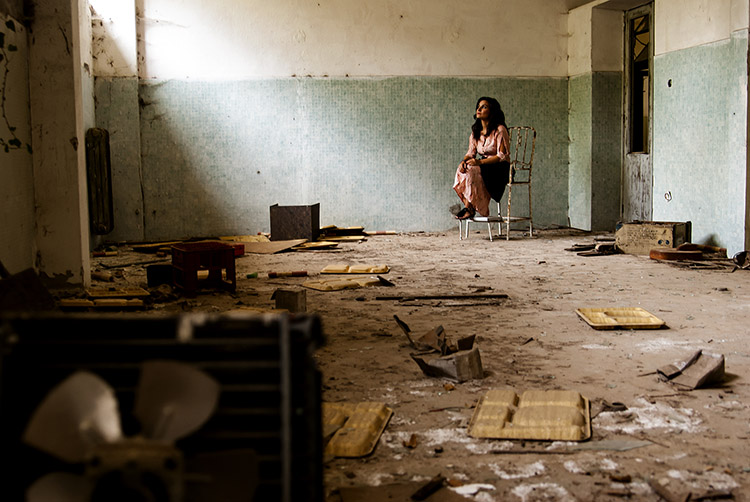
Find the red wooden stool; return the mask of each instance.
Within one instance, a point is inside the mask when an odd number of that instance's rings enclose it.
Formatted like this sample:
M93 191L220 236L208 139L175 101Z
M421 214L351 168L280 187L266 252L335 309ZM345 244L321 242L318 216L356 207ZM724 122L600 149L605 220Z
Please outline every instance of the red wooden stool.
M171 247L172 259L173 285L183 289L186 294L195 295L198 289L204 287L225 289L231 291L236 291L235 252L234 246L221 242L204 241L198 242L176 244ZM208 271L208 279L198 280L198 271ZM221 277L224 272L225 278Z

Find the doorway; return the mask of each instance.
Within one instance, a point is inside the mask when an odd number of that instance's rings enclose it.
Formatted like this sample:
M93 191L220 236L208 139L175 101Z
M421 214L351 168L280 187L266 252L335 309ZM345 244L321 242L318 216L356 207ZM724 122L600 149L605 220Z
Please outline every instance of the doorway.
M653 176L651 159L653 94L653 3L625 12L624 103L624 154L622 176L621 219L626 222L638 220L647 221L652 219Z

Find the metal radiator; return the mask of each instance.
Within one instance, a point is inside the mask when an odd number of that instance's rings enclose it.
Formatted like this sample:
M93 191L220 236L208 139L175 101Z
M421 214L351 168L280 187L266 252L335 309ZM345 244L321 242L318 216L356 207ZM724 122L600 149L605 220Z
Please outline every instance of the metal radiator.
M85 140L86 144L86 154L87 176L90 222L91 231L95 234L102 235L110 233L114 227L114 215L112 191L111 166L109 140L109 134L107 130L98 128L92 128L87 131Z

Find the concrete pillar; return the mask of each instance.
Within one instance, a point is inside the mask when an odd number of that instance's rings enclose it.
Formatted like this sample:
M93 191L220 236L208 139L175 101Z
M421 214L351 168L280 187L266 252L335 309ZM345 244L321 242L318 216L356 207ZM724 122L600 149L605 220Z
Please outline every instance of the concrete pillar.
M37 266L41 277L50 288L90 284L89 233L86 181L84 112L80 26L80 8L78 0L35 0L29 51L30 96L32 131L33 162L37 231Z

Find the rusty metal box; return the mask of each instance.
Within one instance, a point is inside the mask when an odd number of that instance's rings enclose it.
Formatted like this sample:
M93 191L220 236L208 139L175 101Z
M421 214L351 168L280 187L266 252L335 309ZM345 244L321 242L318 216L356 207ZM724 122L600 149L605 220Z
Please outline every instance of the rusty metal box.
M288 206L280 206L277 204L270 206L270 220L271 234L270 239L273 241L299 239L307 239L314 242L318 237L320 233L319 212L320 205L317 203L312 205Z
M615 246L624 253L638 255L649 255L650 250L654 248L674 248L686 242L691 242L691 222L667 222L645 221L634 221L632 222L618 224L615 234Z

